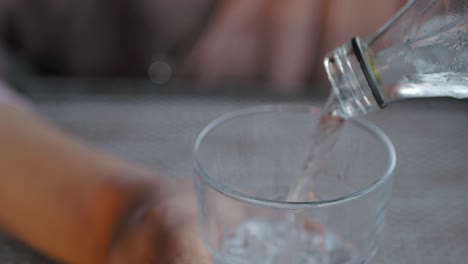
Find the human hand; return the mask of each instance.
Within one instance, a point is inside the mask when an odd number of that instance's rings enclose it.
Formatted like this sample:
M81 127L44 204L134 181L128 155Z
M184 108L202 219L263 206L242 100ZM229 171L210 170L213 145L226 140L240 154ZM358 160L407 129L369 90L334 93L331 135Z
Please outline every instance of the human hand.
M153 264L157 263L166 264L210 264L211 260L200 239L198 230L196 201L193 186L191 182L187 180L166 179L161 186L164 189L154 190L157 192L160 200L152 206L128 229L120 240L115 245L112 250L109 264L126 264L130 263Z
M184 71L191 72L202 82L209 83L231 78L241 78L246 79L263 78L268 80L277 88L286 92L293 92L299 89L304 82L313 75L320 75L323 55L356 35L364 36L370 34L391 17L406 0L389 0L385 1L363 0L346 1L342 0L293 0L289 1L279 0L222 0L211 22L199 39L186 61Z
M150 264L156 263L169 264L206 264L211 263L198 237L195 200L191 184L183 181L169 180L135 164L127 162L92 147L80 140L65 134L54 126L44 120L34 111L27 111L8 100L0 99L0 125L2 132L0 143L7 151L0 151L0 157L4 162L0 163L0 228L44 254L63 263L78 264L108 264L127 263Z

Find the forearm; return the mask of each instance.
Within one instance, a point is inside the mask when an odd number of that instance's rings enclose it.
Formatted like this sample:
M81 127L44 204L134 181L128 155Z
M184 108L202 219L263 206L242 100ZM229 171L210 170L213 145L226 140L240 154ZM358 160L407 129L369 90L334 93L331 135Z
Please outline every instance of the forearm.
M3 134L0 138L0 182L0 223L1 227L46 254L67 263L106 263L109 252L120 231L144 203L150 194L154 184L153 180L143 172L109 156L92 149L84 144L68 137L30 111L25 110L5 101L0 100L0 130Z

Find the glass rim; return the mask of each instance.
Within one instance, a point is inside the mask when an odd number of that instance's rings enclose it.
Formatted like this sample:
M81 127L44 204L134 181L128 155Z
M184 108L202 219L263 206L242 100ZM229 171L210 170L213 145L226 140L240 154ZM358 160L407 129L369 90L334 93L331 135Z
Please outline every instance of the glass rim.
M279 201L264 199L233 190L228 186L220 183L206 173L198 157L200 147L206 137L218 126L236 118L256 113L267 112L299 112L304 113L308 112L315 113L320 113L320 108L314 106L299 104L272 104L250 107L227 113L213 120L206 126L202 130L197 137L193 151L193 162L194 168L199 177L212 188L222 194L231 198L259 206L282 209L290 209L294 210L303 209L314 207L322 207L336 204L340 204L354 200L372 192L392 178L396 165L396 154L395 149L391 141L385 133L378 127L369 121L362 118L346 120L356 125L367 130L376 136L379 141L383 143L388 157L388 164L384 171L384 175L369 185L352 193L329 200L293 202L289 201Z

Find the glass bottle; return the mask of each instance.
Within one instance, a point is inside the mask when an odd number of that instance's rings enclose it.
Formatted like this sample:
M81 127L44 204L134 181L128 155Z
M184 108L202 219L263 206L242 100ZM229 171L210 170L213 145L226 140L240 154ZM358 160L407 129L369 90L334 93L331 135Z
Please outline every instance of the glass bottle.
M364 39L354 38L348 43L336 49L325 58L324 64L335 95L335 112L345 117L356 117L384 107L393 101L408 98L431 97L445 97L468 98L468 0L410 0L392 19L374 34Z

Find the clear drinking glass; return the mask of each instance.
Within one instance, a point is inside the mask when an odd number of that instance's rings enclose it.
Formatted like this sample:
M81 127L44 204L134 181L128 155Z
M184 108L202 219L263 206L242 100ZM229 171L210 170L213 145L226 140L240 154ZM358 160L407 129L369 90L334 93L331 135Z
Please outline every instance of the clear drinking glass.
M379 128L364 120L350 120L345 122L338 140L321 165L320 173L311 176L313 184L309 185L309 197L292 203L288 198L288 194L302 175L305 159L310 150L311 134L320 117L320 109L308 106L271 105L251 108L228 114L216 119L203 130L197 140L194 151L195 180L197 188L202 237L215 263L224 264L296 264L300 263L327 264L345 264L366 263L375 254L385 221L386 208L390 197L396 158L394 149L389 139Z

